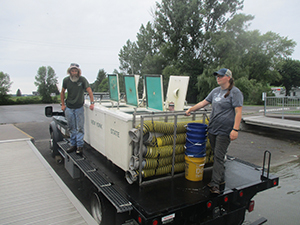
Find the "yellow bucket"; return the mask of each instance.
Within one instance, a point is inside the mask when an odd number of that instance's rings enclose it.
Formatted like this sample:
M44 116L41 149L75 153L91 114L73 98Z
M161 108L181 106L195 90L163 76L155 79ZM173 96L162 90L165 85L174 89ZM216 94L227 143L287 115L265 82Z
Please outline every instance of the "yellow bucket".
M205 157L199 158L189 157L185 155L185 177L187 180L194 181L201 181L203 178L203 174L205 159Z

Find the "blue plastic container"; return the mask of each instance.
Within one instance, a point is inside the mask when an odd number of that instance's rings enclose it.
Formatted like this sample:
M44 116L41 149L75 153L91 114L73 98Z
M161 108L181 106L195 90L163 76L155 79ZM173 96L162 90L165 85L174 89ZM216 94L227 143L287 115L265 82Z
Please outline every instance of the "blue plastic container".
M185 149L185 154L190 157L204 157L206 153L206 141L199 143L195 143L191 141L187 138L186 140Z
M197 143L201 143L206 141L207 137L207 135L206 134L202 134L192 133L187 132L186 134L188 139L192 142Z
M190 157L205 157L206 155L206 140L207 136L206 134L207 130L207 126L206 124L196 123L188 123L187 126L187 130L186 134L187 134L185 149L185 154Z
M206 124L198 123L188 123L187 126L187 133L193 133L206 134L207 130L207 126Z

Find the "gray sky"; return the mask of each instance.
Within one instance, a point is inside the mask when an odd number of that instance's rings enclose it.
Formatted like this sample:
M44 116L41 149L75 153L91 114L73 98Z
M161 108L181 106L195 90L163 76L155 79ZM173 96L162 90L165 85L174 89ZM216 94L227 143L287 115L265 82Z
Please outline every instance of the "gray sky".
M99 0L13 0L0 0L0 71L9 74L12 84L10 93L15 94L19 88L23 94L30 94L37 89L34 83L38 68L42 66L51 66L57 74L60 88L62 79L66 76L66 70L71 62L79 63L84 75L91 83L95 81L99 69L103 69L108 73L112 73L114 69L119 70L119 63L118 54L121 48L125 45L127 40L135 41L141 25L153 20L151 12L155 9L155 0L113 0L109 1ZM300 34L297 25L299 18L300 0L245 0L243 13L255 15L250 30L259 29L262 34L271 31L298 42L292 58L300 60Z

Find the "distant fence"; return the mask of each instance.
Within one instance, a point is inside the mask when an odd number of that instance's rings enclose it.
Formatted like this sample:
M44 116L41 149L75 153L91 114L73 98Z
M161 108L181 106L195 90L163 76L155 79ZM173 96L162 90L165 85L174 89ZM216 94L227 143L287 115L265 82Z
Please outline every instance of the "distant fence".
M264 113L265 117L267 114L280 114L283 120L285 116L292 115L299 115L300 117L300 98L298 97L265 97L264 100Z

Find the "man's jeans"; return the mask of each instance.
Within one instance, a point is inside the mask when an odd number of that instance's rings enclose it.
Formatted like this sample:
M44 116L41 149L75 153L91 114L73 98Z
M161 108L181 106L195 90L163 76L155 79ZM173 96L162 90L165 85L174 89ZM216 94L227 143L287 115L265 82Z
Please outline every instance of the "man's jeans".
M75 109L71 109L67 107L65 111L65 115L68 123L68 128L70 135L70 142L71 146L83 147L84 143L83 139L84 137L84 109L83 107Z
M227 152L227 149L231 141L229 136L221 135L216 135L208 134L208 136L214 155L214 159L212 177L211 182L213 186L215 186L219 187L219 184L225 181L225 169L224 162L225 164L225 159L224 159Z

